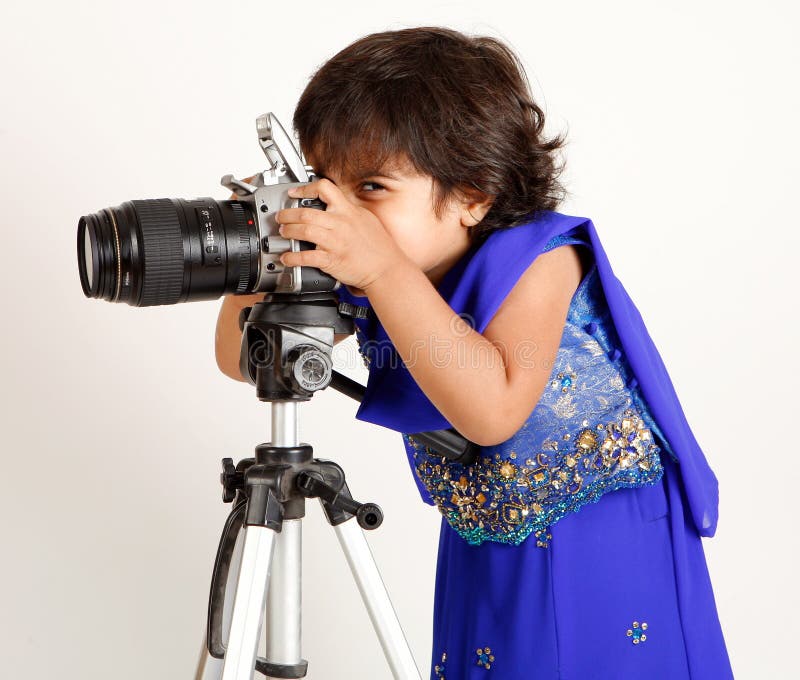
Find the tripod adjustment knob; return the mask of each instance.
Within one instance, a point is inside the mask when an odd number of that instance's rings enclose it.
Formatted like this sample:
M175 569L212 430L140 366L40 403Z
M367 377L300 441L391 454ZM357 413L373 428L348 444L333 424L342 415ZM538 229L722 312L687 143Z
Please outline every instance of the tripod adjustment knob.
M224 503L230 503L234 500L237 490L243 488L244 480L244 474L236 469L231 458L222 458L222 472L220 475L220 480L223 487L222 499Z
M356 513L356 520L361 527L366 530L370 530L378 528L383 523L383 514L381 508L376 504L368 502L361 505Z
M311 393L324 388L329 384L333 376L333 367L331 359L327 354L316 347L309 345L298 345L290 350L284 366L284 377L291 384L292 388L301 392Z

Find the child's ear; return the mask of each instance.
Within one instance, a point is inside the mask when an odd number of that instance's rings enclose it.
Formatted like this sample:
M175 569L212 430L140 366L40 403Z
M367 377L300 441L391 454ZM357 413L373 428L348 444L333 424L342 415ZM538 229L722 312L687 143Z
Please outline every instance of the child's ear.
M467 227L472 227L478 224L485 216L493 204L495 198L496 197L474 192L464 196L461 203L460 217L462 226Z

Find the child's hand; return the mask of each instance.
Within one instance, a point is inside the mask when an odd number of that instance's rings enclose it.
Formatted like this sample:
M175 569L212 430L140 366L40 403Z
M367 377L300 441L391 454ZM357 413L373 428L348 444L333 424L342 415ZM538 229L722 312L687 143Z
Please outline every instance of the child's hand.
M283 225L280 230L282 237L308 241L316 244L316 249L283 253L280 261L287 266L310 266L319 268L343 283L366 292L373 283L391 268L412 262L399 247L375 214L350 202L333 182L323 178L307 185L290 189L289 196L296 198L319 198L328 205L325 211L309 208L290 208L276 212L276 220Z

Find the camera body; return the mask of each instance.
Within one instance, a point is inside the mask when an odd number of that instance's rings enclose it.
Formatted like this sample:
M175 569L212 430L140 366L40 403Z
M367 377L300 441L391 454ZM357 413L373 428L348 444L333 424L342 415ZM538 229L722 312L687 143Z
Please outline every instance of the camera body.
M273 113L266 113L256 120L259 142L270 164L269 168L248 181L237 180L231 175L224 176L220 183L235 193L239 200L249 204L256 223L261 254L257 279L252 292L264 291L293 293L330 291L339 288L339 282L317 268L300 266L286 267L280 262L280 255L288 250L296 251L316 248L314 243L293 239L284 239L278 232L279 227L274 215L281 209L296 207L306 207L325 210L325 203L318 199L297 199L288 196L288 189L306 184L314 180L312 169L304 164L296 148Z

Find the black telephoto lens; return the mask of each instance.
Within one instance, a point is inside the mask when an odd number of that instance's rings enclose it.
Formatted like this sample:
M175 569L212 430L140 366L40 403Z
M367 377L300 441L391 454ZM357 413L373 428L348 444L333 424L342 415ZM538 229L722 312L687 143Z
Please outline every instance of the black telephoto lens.
M238 201L218 201L211 198L187 199L134 200L79 218L77 238L77 254L81 285L86 296L137 306L166 305L192 301L217 299L223 295L252 292L257 280L259 251L257 221L252 212L252 204Z

